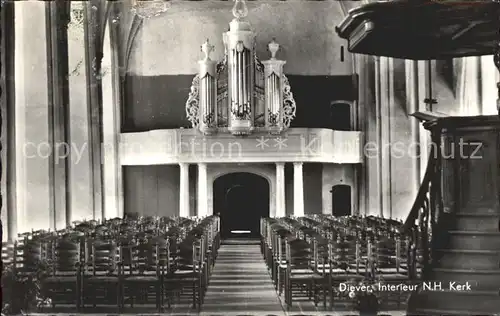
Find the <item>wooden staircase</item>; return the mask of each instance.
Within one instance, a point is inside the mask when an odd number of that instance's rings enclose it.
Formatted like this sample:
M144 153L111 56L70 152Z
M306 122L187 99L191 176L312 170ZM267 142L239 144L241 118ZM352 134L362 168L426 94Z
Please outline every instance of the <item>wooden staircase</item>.
M500 172L499 168L500 148L500 122L497 117L473 117L469 118L442 118L426 124L431 131L433 140L445 147L473 140L481 143L481 158L472 162L469 156L445 158L434 150L429 159L428 168L419 194L406 224L407 228L413 232L413 256L416 262L420 262L423 266L421 277L423 282L418 292L412 293L408 305L408 315L500 315ZM435 284L440 284L442 288L431 288ZM456 285L465 285L460 289Z

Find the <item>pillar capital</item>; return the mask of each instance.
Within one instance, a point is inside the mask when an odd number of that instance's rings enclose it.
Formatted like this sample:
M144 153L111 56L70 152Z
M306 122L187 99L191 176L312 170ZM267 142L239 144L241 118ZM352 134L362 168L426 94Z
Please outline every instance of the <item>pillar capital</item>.
M275 163L277 168L284 168L285 167L285 163L283 162L277 162Z
M293 165L295 168L298 168L303 166L303 162L294 162Z

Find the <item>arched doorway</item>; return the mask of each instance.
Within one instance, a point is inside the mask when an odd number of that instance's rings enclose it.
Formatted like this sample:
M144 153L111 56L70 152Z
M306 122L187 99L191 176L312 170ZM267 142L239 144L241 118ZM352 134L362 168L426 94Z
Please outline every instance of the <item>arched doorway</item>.
M352 215L352 207L351 186L341 184L343 185L337 185L333 186L331 190L332 198L332 216L347 216Z
M215 214L219 214L221 218L221 234L223 239L232 238L258 238L260 235L260 217L269 217L269 184L266 179L256 174L244 172L237 172L224 175L216 179L213 185L214 203L213 208Z

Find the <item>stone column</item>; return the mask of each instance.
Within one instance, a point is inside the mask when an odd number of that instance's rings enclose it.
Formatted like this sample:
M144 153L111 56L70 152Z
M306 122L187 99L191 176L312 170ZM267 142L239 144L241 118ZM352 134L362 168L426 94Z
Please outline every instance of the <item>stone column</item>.
M303 162L297 162L293 164L294 166L294 206L293 210L296 217L300 217L304 216L304 193L303 170Z
M374 175L377 181L370 181L377 184L371 186L369 194L372 199L370 204L369 215L383 216L384 189L382 173L383 175L382 150L383 146L382 129L382 82L382 72L381 57L375 56L374 59L375 94L374 111L375 118L374 131L374 138L376 149L375 153L369 153L369 158L371 161L371 168L368 170L374 172L369 175Z
M481 99L482 103L481 112L482 115L497 115L496 99L497 91L495 83L499 81L500 77L497 68L492 67L492 63L491 56L486 55L481 57L481 75L480 79L481 91Z
M1 66L0 76L5 80L0 83L0 90L1 136L1 185L1 214L3 234L2 235L2 241L13 241L17 238L16 189L16 180L14 175L16 174L16 161L13 157L17 149L15 135L15 88L14 84L15 62L15 47L14 34L16 26L14 14L16 2L7 2L2 4L0 11L1 18L0 27L1 39L0 44L1 56L0 60Z
M189 184L189 164L185 163L180 163L180 190L179 217L190 217L190 207Z
M500 43L497 47L497 49L494 55L494 63L498 71L500 72ZM497 82L497 109L500 117L500 82Z
M433 111L432 102L431 98L433 94L432 87L433 87L432 80L432 61L418 61L417 64L418 72L419 100L420 100L418 108L419 111ZM420 159L421 181L422 181L426 170L431 142L430 134L423 126L423 124L420 124Z
M46 2L47 14L46 32L47 38L47 57L49 101L48 105L49 115L49 142L52 148L49 163L50 194L51 202L51 222L56 230L62 229L71 224L71 199L69 187L71 186L71 173L67 172L71 167L71 161L73 153L69 132L71 121L68 115L69 107L69 99L68 80L69 76L68 65L68 34L67 30L69 18L69 11L66 3L55 2Z
M372 130L373 120L368 119L372 114L375 97L375 90L374 61L372 56L352 54L356 63L356 72L359 76L358 87L359 94L357 103L358 113L359 130L365 133L365 143L374 143L374 139ZM371 184L373 177L370 176L370 168L373 164L372 159L368 159L367 153L363 149L363 163L358 166L359 170L359 178L358 182L359 194L359 214L362 215L369 213L370 202L373 198L371 197L372 193L371 189L376 186ZM331 199L331 194L328 198Z
M214 215L213 200L213 194L214 196L213 189L213 183L214 181L213 176L210 176L210 178L207 177L207 215L209 216Z
M418 111L419 107L418 69L418 62L413 60L406 60L405 63L406 85L407 105L408 113L414 113ZM413 183L412 190L413 196L416 196L421 184L421 175L420 152L420 147L415 145L420 143L420 122L416 119L411 119L410 124L411 141L413 149L411 153L414 158L412 158L412 170L413 170L411 182Z
M71 1L71 19L68 28L68 54L69 76L68 80L69 100L69 107L67 115L72 123L68 130L68 136L71 142L72 152L72 159L69 160L70 165L67 172L69 180L70 200L70 206L71 210L69 221L74 221L89 220L94 218L93 198L92 173L91 156L90 155L91 147L89 139L89 120L88 109L89 105L87 95L87 80L85 51L84 20L83 16L84 6L83 2Z
M462 60L459 78L458 86L460 106L460 115L469 116L482 115L482 110L481 83L483 75L481 72L481 57L477 56L463 57Z
M119 67L119 39L118 18L113 16L111 20L115 22L108 23L104 36L103 58L102 65L103 69L101 77L102 83L102 93L103 103L102 116L103 124L102 128L103 138L103 156L104 212L108 218L119 217L123 217L124 213L123 204L123 182L122 169L119 152L120 151L119 140L121 124L121 99ZM111 6L115 6L114 2Z
M198 163L198 191L197 206L198 210L197 215L199 217L203 217L208 216L208 190L207 167L207 163Z
M107 217L104 212L103 185L103 161L102 144L101 140L102 136L102 116L101 112L102 102L102 79L101 81L102 49L100 15L101 10L99 6L95 4L95 1L88 1L84 3L84 36L86 45L85 54L85 68L88 108L88 129L89 155L91 167L91 183L93 219L100 220Z
M380 215L386 218L392 218L392 190L391 181L392 175L391 164L391 127L392 123L391 120L393 116L391 108L396 106L395 101L394 68L394 59L387 57L380 57L379 62L379 89L380 97L378 101L380 132L380 152L379 161L380 165L381 197L381 210Z
M276 212L275 216L277 218L286 216L286 208L285 185L285 164L281 162L276 163L276 187L277 185L276 192Z
M51 142L49 136L49 92L47 83L49 69L47 63L47 37L46 20L47 12L45 2L35 1L24 1L15 3L15 62L14 69L15 91L15 112L13 116L15 147L12 151L12 158L15 162L15 188L9 188L15 191L15 209L17 221L9 234L49 228L56 229L55 224L51 198L49 172L50 168Z

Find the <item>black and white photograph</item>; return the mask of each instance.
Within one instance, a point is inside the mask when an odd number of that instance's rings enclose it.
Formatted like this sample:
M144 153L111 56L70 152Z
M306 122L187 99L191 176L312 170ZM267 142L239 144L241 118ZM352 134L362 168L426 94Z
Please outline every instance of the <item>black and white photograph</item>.
M1 315L67 316L166 315L233 316L500 316L500 0L86 0L0 0L0 199L2 248Z

